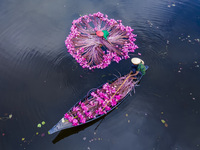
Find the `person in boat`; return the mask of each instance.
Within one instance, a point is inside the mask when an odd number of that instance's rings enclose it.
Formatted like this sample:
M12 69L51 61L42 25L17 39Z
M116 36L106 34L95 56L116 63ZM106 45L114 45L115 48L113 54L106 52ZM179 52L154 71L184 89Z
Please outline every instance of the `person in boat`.
M103 30L101 31L97 31L96 34L97 36L102 37L103 37L107 40L108 35L109 37L109 32L107 30Z
M144 61L142 59L135 57L131 59L132 64L131 68L131 72L130 73L134 76L136 76L140 74L143 75L145 75L146 71L146 66L145 68Z
M107 30L103 30L101 31L97 31L96 34L97 36L102 37L111 45L113 44L106 38L109 36L109 32Z

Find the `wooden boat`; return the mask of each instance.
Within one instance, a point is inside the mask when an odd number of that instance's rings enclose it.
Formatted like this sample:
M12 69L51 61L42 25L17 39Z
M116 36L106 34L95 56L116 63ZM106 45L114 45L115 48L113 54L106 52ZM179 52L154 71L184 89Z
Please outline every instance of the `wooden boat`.
M64 116L54 127L47 132L50 134L52 134L61 130L71 128L85 124L100 118L104 116L113 110L118 106L121 104L134 88L134 87L138 85L143 76L139 74L136 80L130 73L126 75L112 80L103 85L100 86L96 89L90 90L86 96L85 96L72 107ZM150 67L146 66L146 70Z

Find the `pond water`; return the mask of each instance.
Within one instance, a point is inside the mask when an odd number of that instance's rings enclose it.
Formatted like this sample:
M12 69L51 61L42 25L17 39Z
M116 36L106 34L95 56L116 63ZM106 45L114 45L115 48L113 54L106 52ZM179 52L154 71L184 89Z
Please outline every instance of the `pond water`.
M199 91L200 77L200 0L145 0L141 1L131 0L124 1L120 0L101 1L93 0L77 1L61 0L57 1L51 0L1 0L0 5L0 150L7 150L101 150L134 150L200 150L200 96ZM64 42L70 31L72 21L82 15L99 12L107 14L109 18L120 19L125 26L131 26L137 36L136 44L140 47L131 57L136 56L141 52L141 57L150 68L140 84L136 89L136 94L128 97L119 107L108 115L104 119L79 128L49 135L48 130L59 121L65 112L69 109L91 89L99 86L120 73L124 74L128 72L131 64L130 59L122 61L118 64L114 62L105 69L90 71L81 68L67 51ZM43 121L46 123L40 129L36 126Z

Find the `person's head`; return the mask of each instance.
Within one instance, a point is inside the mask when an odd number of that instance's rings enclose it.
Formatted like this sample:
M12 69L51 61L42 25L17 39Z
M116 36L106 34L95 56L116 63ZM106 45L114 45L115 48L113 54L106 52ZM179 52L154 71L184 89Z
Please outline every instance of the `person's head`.
M100 37L103 37L104 35L105 34L101 31L96 31L96 35Z
M109 32L107 30L104 30L100 31L96 31L96 35L100 37L103 37L107 40L108 35L109 37Z
M144 61L142 59L135 57L131 59L131 62L135 65L139 65L141 62L144 66Z

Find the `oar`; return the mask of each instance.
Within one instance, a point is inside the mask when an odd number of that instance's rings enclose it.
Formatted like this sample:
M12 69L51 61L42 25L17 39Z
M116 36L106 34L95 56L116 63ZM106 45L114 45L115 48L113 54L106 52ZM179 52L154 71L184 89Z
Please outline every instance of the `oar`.
M104 116L99 123L94 130L98 130L97 129L105 118Z

